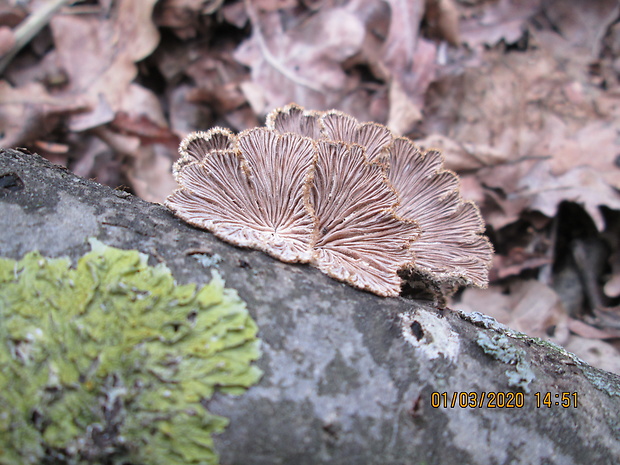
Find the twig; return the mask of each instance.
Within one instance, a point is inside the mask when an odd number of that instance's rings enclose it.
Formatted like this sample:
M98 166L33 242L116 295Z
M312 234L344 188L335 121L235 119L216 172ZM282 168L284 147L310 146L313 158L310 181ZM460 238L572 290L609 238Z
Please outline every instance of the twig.
M12 48L0 60L0 73L1 75L18 52L38 34L45 25L47 25L52 16L63 6L71 0L49 0L42 5L39 9L31 13L14 31L15 42Z

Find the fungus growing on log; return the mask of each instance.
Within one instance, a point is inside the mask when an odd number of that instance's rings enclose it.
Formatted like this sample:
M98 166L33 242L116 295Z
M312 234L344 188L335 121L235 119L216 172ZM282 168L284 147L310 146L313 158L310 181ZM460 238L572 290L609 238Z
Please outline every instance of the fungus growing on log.
M212 132L191 134L181 145L182 158L175 166L175 177L180 186L167 198L166 205L177 215L192 225L209 230L221 239L236 245L261 250L285 262L309 262L311 257L311 243L315 220L307 205L309 181L315 158L315 143L310 139L290 133L282 135L264 128L254 128L240 134L229 143L230 148L222 150L217 148L201 154L200 149L209 146L214 137ZM189 161L190 156L197 159Z
M285 133L290 132L315 139L319 139L321 135L318 119L322 113L317 111L305 110L301 107L295 104L290 104L285 107L272 111L267 117L266 124L267 128L274 130L281 133Z
M209 152L220 150L228 150L233 148L235 137L232 132L227 129L216 127L206 132L201 131L192 133L185 138L181 143L179 149L181 156L174 165L173 170L175 176L186 165L194 161L201 161Z
M409 268L446 287L452 287L461 284L485 287L488 283L488 273L493 251L489 241L483 234L484 224L477 206L472 202L463 200L458 193L458 178L456 174L443 168L443 156L437 151L421 152L408 138L397 138L388 149L387 160L388 178L400 196L400 203L396 208L396 213L404 218L416 220L422 230L420 237L412 244L410 249L416 259Z
M312 263L329 276L347 282L356 287L385 296L391 296L400 294L401 282L397 272L411 262L410 245L419 235L419 226L413 221L405 221L395 215L394 208L398 201L398 197L390 185L381 166L369 163L362 146L322 140L317 143L318 157L311 190L310 203L318 221L314 246L314 259Z
M374 123L359 123L355 118L338 111L308 111L293 103L269 113L265 128L254 128L235 135L222 128L190 134L180 145L181 157L174 167L174 175L180 187L167 198L166 205L188 223L209 230L222 239L236 245L261 250L283 261L309 263L330 276L356 287L383 296L396 296L401 292L402 276L422 277L427 285L448 293L459 285L486 286L493 249L483 233L484 225L476 205L459 197L457 175L444 169L442 155L437 151L420 152L409 139L395 137L387 127Z

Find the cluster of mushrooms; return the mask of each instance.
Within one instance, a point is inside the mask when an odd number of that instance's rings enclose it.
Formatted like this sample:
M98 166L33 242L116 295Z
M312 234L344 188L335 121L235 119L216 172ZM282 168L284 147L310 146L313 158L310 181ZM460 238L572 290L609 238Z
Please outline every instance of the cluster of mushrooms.
M443 169L442 155L436 151L421 152L408 138L395 137L387 127L374 123L362 123L340 111L309 111L293 104L270 112L265 127L252 128L235 135L226 129L216 127L206 132L193 132L183 140L179 149L181 156L172 169L179 186L166 200L166 204L176 215L192 225L209 230L218 237L234 245L260 250L284 262L309 263L328 275L358 288L383 296L399 296L404 276L420 277L445 289L461 285L486 286L493 248L483 234L484 224L475 204L460 197L456 173Z

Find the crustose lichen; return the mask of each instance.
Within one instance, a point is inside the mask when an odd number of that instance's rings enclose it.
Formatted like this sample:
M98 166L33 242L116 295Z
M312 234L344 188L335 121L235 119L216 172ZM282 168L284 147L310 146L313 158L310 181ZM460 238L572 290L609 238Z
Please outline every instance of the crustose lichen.
M261 371L250 363L260 356L257 327L234 290L226 289L221 278L215 274L209 284L199 289L194 285L177 285L166 266L148 267L146 256L137 252L116 249L91 239L92 251L81 258L73 270L68 259L48 259L33 251L19 261L0 259L0 444L0 464L30 464L49 463L171 464L218 463L211 435L224 429L228 420L210 413L200 404L216 391L237 394L258 381Z

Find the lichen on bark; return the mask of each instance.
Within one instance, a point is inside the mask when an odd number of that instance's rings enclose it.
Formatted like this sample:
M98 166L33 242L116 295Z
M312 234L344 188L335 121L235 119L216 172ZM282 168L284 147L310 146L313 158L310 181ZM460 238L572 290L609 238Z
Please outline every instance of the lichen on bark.
M172 464L217 463L217 455L213 447L212 434L223 431L229 420L208 412L201 403L217 392L239 394L260 379L261 371L250 363L260 356L257 327L236 291L225 288L223 280L215 272L209 285L197 289L195 285L177 285L165 265L147 266L147 256L136 251L111 248L91 238L92 251L80 258L74 269L67 258L48 259L34 251L18 261L0 258L0 406L0 464L34 464L50 462L64 464L109 463Z

